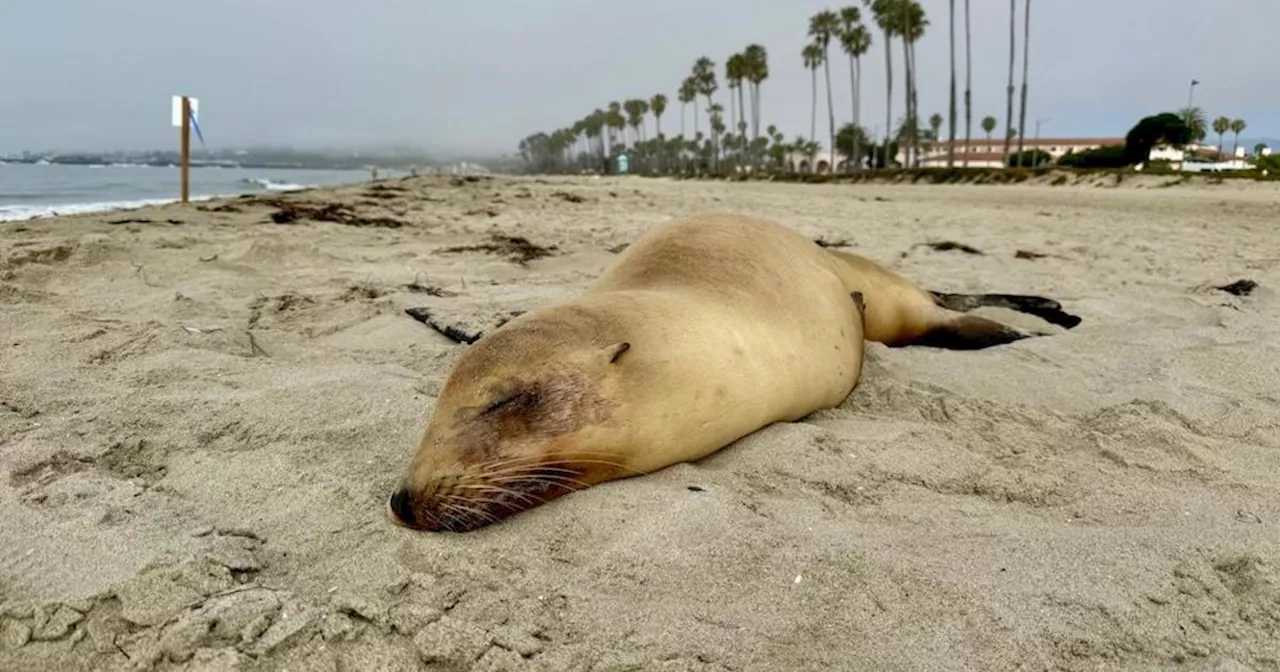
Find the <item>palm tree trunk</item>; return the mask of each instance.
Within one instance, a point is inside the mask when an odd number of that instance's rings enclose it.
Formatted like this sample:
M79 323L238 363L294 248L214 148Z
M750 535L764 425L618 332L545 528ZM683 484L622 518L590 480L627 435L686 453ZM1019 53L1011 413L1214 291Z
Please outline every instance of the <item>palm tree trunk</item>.
M851 116L855 131L852 135L849 159L846 166L846 171L851 173L854 172L857 158L858 140L857 142L857 112L858 108L856 66L854 56L849 54L851 85Z
M681 137L684 137L686 132L685 125L685 121L686 103L682 102L681 105Z
M957 111L955 57L955 0L950 0L950 61L951 65L949 125L948 168L954 167L955 153L955 128Z
M1004 143L1003 166L1007 166L1010 150L1012 132L1013 102L1014 86L1013 82L1014 70L1016 30L1015 25L1016 0L1010 0L1010 38L1009 71L1007 91L1006 126L1006 135Z
M829 141L830 161L828 169L831 173L835 172L836 150L835 143L834 112L832 93L830 82L829 59L825 53L823 58L829 113Z
M861 63L860 58L855 58L855 68L856 72L855 85L855 99L860 103L860 85L862 80L861 73ZM855 148L855 170L860 172L862 167L861 160L861 143L856 141ZM860 122L860 105L855 103L853 115L855 129L861 129Z
M1024 11L1024 43L1023 76L1021 95L1020 128L1018 148L1019 166L1022 165L1024 143L1026 132L1026 107L1028 87L1029 49L1030 4L1031 0L1025 0Z
M816 88L817 84L816 71L816 66L810 70L812 70L812 100L811 123L811 132L810 136L811 141L816 135L816 113L817 99Z
M910 45L911 63L911 94L913 117L918 119L918 89L916 77L918 73L916 66L917 65L915 47L915 41L913 40ZM920 160L920 147L918 134L913 135L913 148L914 166L919 168Z
M1223 139L1224 133L1219 133L1220 138L1218 148L1218 155L1217 157L1220 161L1222 156L1223 143Z
M733 98L733 86L728 87L728 125L730 125L730 137L732 137L737 128L737 115L734 113L737 108L737 102Z
M1235 156L1238 151L1239 145L1238 146L1239 140L1239 132L1236 131L1233 144L1233 151L1232 158L1235 158Z
M972 108L971 87L971 51L970 14L969 10L970 0L965 0L965 33L966 63L965 116L966 129L965 140L966 144L964 162L964 167L968 168L969 162L971 135Z
M743 85L740 83L738 87L738 104L740 120L740 124L739 134L743 142L742 149L744 153L748 147L746 132L746 121L747 117L744 105L743 94Z
M752 109L753 140L759 140L759 118L760 114L759 109L759 83L753 81L751 89L752 93L751 99Z
M885 135L883 153L885 167L888 168L889 162L888 150L892 133L892 118L891 114L892 102L892 90L893 86L891 48L890 49L891 35L890 31L886 28L884 31L884 35L886 58L886 118L885 129Z
M905 147L903 151L904 159L904 167L911 167L914 148L913 140L918 124L914 118L914 111L912 107L911 91L912 65L910 57L910 41L905 34L902 39L904 54L904 90L906 114L903 129L907 135L904 139ZM909 31L909 26L905 30Z

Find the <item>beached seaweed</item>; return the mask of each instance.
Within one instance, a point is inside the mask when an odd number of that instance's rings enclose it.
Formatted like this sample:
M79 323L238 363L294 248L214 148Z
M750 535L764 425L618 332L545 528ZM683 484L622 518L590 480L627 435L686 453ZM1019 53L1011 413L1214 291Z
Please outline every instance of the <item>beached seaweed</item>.
M490 237L490 242L482 244L441 248L438 252L444 254L479 251L506 257L511 261L522 266L533 260L551 256L559 250L556 245L546 246L538 245L521 236L512 236L494 232Z
M557 198L572 203L582 203L586 201L586 198L580 195L564 191L556 191L549 196L552 198Z
M395 218L362 216L355 213L346 205L338 203L330 203L320 206L314 206L303 203L267 200L263 203L276 207L278 211L271 214L271 220L278 224L290 224L300 220L323 221L358 227L395 228L403 227L406 223Z
M405 309L405 313L412 318L426 325L456 343L469 345L480 339L486 331L473 325L465 325L445 322L437 315L433 314L433 309L426 307L413 307ZM517 310L498 316L491 329L496 329L525 312Z
M912 250L916 247L924 246L940 252L955 251L960 251L968 254L977 255L983 255L983 251L966 244L948 240L919 243L912 246Z
M1250 279L1242 279L1223 286L1216 286L1215 289L1237 296L1249 296L1260 284Z

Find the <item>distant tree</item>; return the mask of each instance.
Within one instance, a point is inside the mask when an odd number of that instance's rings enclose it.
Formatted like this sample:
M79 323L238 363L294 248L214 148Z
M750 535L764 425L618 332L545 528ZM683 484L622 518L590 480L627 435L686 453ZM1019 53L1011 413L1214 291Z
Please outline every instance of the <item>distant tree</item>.
M1224 116L1220 116L1213 121L1212 127L1214 132L1219 135L1218 152L1218 157L1221 158L1223 147L1223 135L1231 129L1231 120Z
M747 79L752 85L752 91L751 102L753 137L759 139L760 105L760 85L769 75L766 47L758 44L752 44L747 46L743 53L747 60Z
M1258 143L1254 148L1254 157L1260 157L1267 148L1268 150L1268 145L1265 143Z
M685 136L684 117L684 109L687 104L695 102L697 93L696 85L692 77L686 77L682 82L678 92L677 98L682 105L681 112L681 137ZM697 134L697 107L695 103L694 109L695 123L694 129Z
M992 116L985 116L981 122L981 126L987 137L988 145L991 141L991 136L998 124L996 117Z
M1051 164L1053 161L1051 154L1039 149L1029 149L1008 158L1007 167L1036 167Z
M929 120L931 132L931 142L936 144L939 140L940 130L944 121L943 116L939 113L934 113ZM953 164L953 160L954 148L948 151L949 157L949 166Z
M1125 153L1128 164L1132 165L1147 162L1151 149L1158 144L1166 144L1176 147L1183 147L1193 141L1194 131L1185 123L1185 118L1173 113L1168 112L1144 117L1126 135Z
M1023 133L1019 136L1018 149L1019 156L1023 155L1026 124L1026 113L1028 86L1029 42L1030 14L1030 0L1025 0L1024 5L1023 74L1021 90L1021 96L1019 128L1023 129Z
M822 60L824 69L828 103L829 119L829 137L830 147L834 152L835 135L834 106L830 80L830 73L829 64L830 60L829 47L830 42L840 34L842 28L840 18L834 11L825 10L816 14L810 18L808 33L820 47L823 52ZM833 169L834 165L828 168Z
M823 58L823 51L820 45L816 43L811 43L802 49L802 58L805 67L811 70L812 78L812 101L811 124L811 133L810 137L814 137L816 133L817 89L817 68L822 64Z
M886 131L892 127L892 102L893 80L892 57L891 42L896 30L899 15L896 9L897 0L863 0L864 5L871 10L876 25L882 30L885 48L886 76L886 106L885 127ZM881 168L887 164L887 159L882 156L878 164Z
M650 109L655 118L655 133L658 138L662 137L660 122L660 117L665 111L668 103L668 99L666 95L660 93L654 95L649 102Z
M1131 165L1126 146L1114 145L1079 152L1075 152L1065 155L1058 161L1058 165L1066 167L1085 168L1120 168Z
M868 137L864 129L852 123L842 125L836 136L836 143L839 155L843 157L848 161L855 161L869 150L870 144Z
M638 145L642 140L642 126L649 109L649 105L647 101L643 99L631 99L626 101L623 106L627 116L627 123L632 129L633 137L632 146Z
M1207 119L1202 108L1196 107L1187 107L1178 111L1178 116L1182 117L1185 123L1192 131L1192 142L1198 142L1202 140L1207 136L1208 128Z
M1230 129L1234 134L1233 150L1232 155L1234 156L1238 150L1239 144L1239 136L1247 127L1246 122L1242 119L1235 119L1231 121Z
M948 167L954 167L957 105L955 50L955 0L950 0L949 4L950 38L950 81L949 122L948 126L949 134L948 157Z
M1016 0L1010 0L1010 25L1009 60L1007 94L1006 121L1006 136L1004 146L1004 163L1007 165L1011 141L1014 136L1012 131L1014 83L1014 71L1016 32Z
M855 5L842 8L840 15L843 29L839 37L842 46L850 60L852 122L856 127L860 122L861 111L860 98L861 68L860 58L866 54L871 45L871 34L861 22L861 13ZM858 170L861 166L857 154L859 147L853 147L855 155L848 164L851 170Z

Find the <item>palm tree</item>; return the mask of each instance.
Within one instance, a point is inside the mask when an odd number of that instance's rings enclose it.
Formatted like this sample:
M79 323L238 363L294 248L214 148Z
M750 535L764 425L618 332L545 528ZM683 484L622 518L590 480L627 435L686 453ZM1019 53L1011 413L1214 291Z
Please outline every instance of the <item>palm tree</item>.
M1021 104L1019 128L1025 131L1019 134L1018 147L1018 163L1020 168L1022 162L1025 136L1026 122L1027 85L1028 79L1029 55L1030 0L1025 0L1024 9L1024 39L1023 76L1021 94Z
M1212 127L1213 131L1219 135L1218 154L1218 158L1221 159L1223 144L1223 136L1231 127L1231 120L1224 116L1220 116L1214 120Z
M823 52L821 47L815 43L811 43L802 49L802 56L805 67L811 70L812 76L812 98L811 131L810 137L816 136L816 123L817 95L816 91L817 83L816 73L818 66L823 62Z
M742 72L742 54L734 54L724 61L724 87L728 88L728 119L730 119L730 128L737 128L737 101L733 95L733 91L741 87L744 76Z
M889 133L892 126L892 85L893 81L892 70L891 40L894 32L895 20L894 4L900 0L863 0L865 6L871 9L875 22L882 30L885 42L886 70L886 107L885 126L886 132L885 150L887 154ZM884 165L888 167L890 158L886 155L884 159Z
M869 50L871 43L871 34L860 22L860 16L856 6L842 8L841 15L844 26L840 39L842 47L849 56L851 69L852 123L856 128L860 128L860 87L861 77L860 58ZM861 143L853 147L850 163L852 170L857 170L860 166Z
M1207 135L1208 129L1207 118L1202 108L1198 107L1190 107L1179 110L1179 116L1183 118L1192 132L1192 140L1198 142L1204 139Z
M753 86L751 99L752 117L753 139L759 139L760 101L760 85L769 75L766 48L758 44L751 44L744 51L748 66L747 78Z
M948 157L948 167L954 167L955 151L955 130L957 109L956 92L955 47L955 0L950 0L949 7L950 29L950 61L951 65L950 80L949 136Z
M1013 136L1012 131L1013 102L1014 86L1013 82L1014 72L1015 48L1016 34L1015 29L1016 0L1010 0L1010 44L1007 95L1006 124L1006 135L1003 155L1002 166L1007 166L1010 149L1010 142Z
M1254 148L1254 157L1261 157L1263 153L1269 146L1265 143L1257 143Z
M682 103L681 114L681 136L685 137L684 114L685 106L690 103L695 101L697 91L694 83L692 77L687 77L682 83L678 91L678 100ZM694 108L695 122L695 134L697 131L697 111L696 104Z
M942 125L944 122L943 116L939 113L934 113L929 120L932 135L931 136L931 140L935 145L939 140L940 130Z
M916 73L915 44L923 36L925 29L929 24L921 5L913 0L899 0L902 24L899 33L903 39L906 68L908 115L911 122L907 127L910 133L907 137L914 165L919 165L919 140L918 127L919 123L918 100L918 92L915 80Z
M731 56L726 62L726 79L727 85L730 90L731 118L732 125L740 131L745 142L745 125L746 114L742 94L743 83L746 79L748 68L748 63L745 55L740 53ZM733 92L736 88L737 94L737 120L733 114L733 109L735 104Z
M626 122L622 112L621 105L616 101L610 103L606 120L606 124L610 129L610 144L607 153L612 156L614 146L617 142L620 136L625 144L625 130Z
M838 35L841 29L840 19L833 11L825 10L813 16L810 20L808 33L822 49L828 103L829 119L829 148L833 152L832 161L834 161L835 139L834 112L833 100L830 82L829 60L829 43L834 36ZM830 170L834 169L834 165L829 165Z
M965 114L966 132L965 136L966 148L964 162L964 166L968 168L970 150L972 113L971 80L971 45L970 18L970 0L965 0L965 43L966 55L965 59L966 75L965 102Z
M627 115L628 124L633 128L633 147L642 141L642 126L649 109L648 101L642 99L630 99L623 105Z
M981 126L987 137L988 150L991 142L991 135L998 125L996 117L990 115L983 118L981 122Z
M706 97L709 115L713 106L712 96L719 87L715 76L715 63L708 57L702 56L695 63L693 69L693 77L697 91ZM719 132L712 127L712 148L713 156L718 164L719 152L718 148Z
M1243 119L1233 119L1230 124L1230 129L1234 134L1233 152L1232 155L1234 158L1239 146L1239 135L1246 129L1247 125Z
M715 163L719 165L719 140L720 136L726 129L723 120L723 107L718 103L711 103L708 109L712 134L712 152Z
M660 138L662 137L660 122L660 117L666 110L668 99L665 94L658 93L653 96L649 102L650 109L655 117L655 137Z

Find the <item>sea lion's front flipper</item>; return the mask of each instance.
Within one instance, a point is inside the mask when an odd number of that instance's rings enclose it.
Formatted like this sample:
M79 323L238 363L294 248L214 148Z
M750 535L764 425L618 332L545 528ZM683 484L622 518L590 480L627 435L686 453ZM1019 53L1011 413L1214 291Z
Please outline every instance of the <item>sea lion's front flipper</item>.
M958 294L929 291L937 304L948 309L961 312L967 312L979 307L996 307L1009 309L1038 317L1052 324L1070 329L1080 324L1082 318L1065 312L1057 301L1044 297L1029 295L1003 294L996 293L986 294Z

